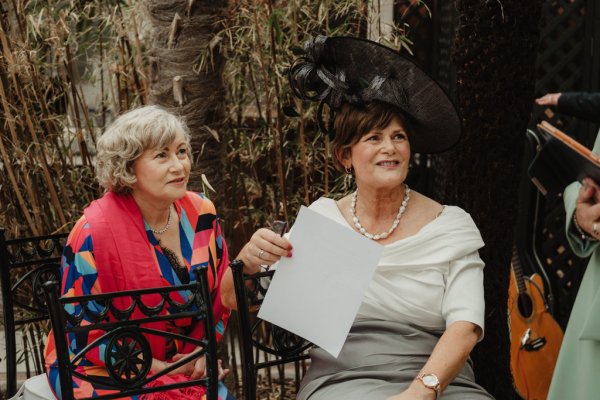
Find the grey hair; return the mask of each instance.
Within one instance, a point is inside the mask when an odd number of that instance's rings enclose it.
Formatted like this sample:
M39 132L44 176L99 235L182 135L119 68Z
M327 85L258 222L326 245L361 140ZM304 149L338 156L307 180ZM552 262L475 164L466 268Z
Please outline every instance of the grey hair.
M188 151L190 146L190 134L185 122L179 117L156 105L150 105L131 110L119 116L106 130L97 143L96 176L100 184L105 190L117 193L130 193L133 185L137 180L133 170L133 164L146 149L163 148L172 144L178 133L183 133L187 143Z

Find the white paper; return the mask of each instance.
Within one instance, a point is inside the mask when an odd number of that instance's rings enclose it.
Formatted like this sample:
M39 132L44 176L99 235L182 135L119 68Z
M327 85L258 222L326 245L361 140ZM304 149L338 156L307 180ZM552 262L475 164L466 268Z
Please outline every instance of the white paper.
M293 246L293 254L291 258L283 257L277 266L277 270L270 285L258 315L259 317L298 335L319 346L337 358L346 339L381 256L384 247L322 215L303 206L300 211L289 238Z

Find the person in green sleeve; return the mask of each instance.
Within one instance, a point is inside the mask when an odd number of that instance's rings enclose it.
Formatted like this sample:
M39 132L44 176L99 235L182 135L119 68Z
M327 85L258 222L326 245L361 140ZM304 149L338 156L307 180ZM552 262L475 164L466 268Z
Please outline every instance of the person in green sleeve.
M575 254L581 257L591 257L581 284L567 327L551 383L548 400L579 399L598 399L600 395L596 384L600 379L600 231L600 186L589 177L580 182L575 182L568 186L563 194L566 212L566 230L568 242ZM571 92L569 93L550 93L536 100L537 105L556 106L558 112L595 122L600 122L600 93ZM593 150L594 154L600 154L600 135L596 140Z

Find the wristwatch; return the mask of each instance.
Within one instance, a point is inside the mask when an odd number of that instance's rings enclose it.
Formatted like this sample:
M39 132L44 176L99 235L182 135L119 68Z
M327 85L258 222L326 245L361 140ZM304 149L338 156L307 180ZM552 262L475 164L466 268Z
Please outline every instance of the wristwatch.
M440 384L439 379L435 374L429 373L421 373L415 378L420 381L426 388L434 390L436 394L436 400L440 395Z

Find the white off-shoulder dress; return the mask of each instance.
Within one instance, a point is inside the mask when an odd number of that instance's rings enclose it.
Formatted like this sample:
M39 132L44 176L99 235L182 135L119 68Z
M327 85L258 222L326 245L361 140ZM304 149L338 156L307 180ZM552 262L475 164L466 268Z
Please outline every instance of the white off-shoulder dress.
M406 390L428 359L439 338L448 326L457 321L469 321L484 329L483 263L478 254L478 249L484 245L479 232L470 216L459 207L445 206L440 215L421 229L417 234L386 245L372 281L367 290L343 349L337 359L318 348L311 351L311 366L302 384L298 399L303 400L343 399L348 400L383 399ZM476 400L493 399L487 392L475 383L471 364L469 360L459 375L444 392L442 398L449 400ZM351 229L334 200L322 197L311 205L311 209Z

